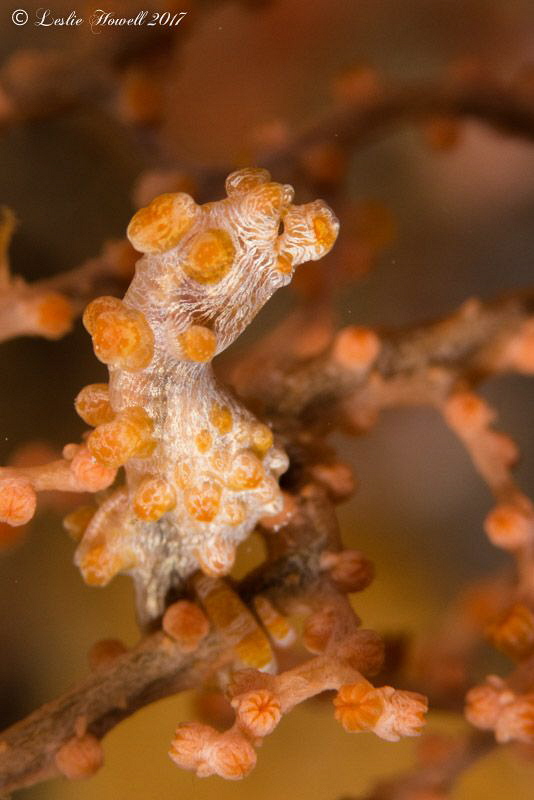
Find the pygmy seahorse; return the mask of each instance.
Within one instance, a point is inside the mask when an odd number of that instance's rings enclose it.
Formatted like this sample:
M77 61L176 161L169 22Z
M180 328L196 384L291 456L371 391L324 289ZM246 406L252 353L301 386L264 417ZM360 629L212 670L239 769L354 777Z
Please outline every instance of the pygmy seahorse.
M104 586L117 572L129 573L135 582L142 614L148 619L161 613L167 593L198 569L211 576L227 575L232 568L237 545L249 535L261 517L278 513L283 503L278 478L288 467L287 455L273 441L272 429L257 420L215 377L211 359L230 345L278 288L290 282L296 265L325 256L336 240L339 224L332 211L322 200L293 206L293 188L271 181L268 171L251 167L232 173L226 181L227 198L199 206L187 193L163 194L133 216L127 231L132 245L143 254L125 298L99 297L88 306L83 317L98 358L109 366L109 383L86 386L77 397L76 408L83 420L96 428L87 436L87 446L95 458L106 467L125 467L126 484L108 495L89 522L77 550L76 561L87 583Z

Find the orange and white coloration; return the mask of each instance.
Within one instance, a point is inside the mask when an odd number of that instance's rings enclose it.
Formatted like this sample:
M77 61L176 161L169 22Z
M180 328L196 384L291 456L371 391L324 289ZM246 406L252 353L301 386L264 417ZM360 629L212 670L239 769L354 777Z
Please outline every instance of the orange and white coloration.
M511 339L507 344L502 355L502 367L505 369L513 369L525 374L530 375L534 373L534 320L530 319L524 323L520 329Z
M216 774L228 780L238 780L246 776L256 764L256 753L250 742L244 737L240 731L233 728L223 733L218 732L209 726L193 722L181 724L176 730L169 753L172 760L181 768L195 771L198 777L205 777Z
M362 732L371 730L377 723L384 709L383 700L372 685L365 681L341 687L334 701L335 710L335 717L348 732Z
M534 653L534 615L528 607L520 603L515 603L506 613L489 625L486 631L486 635L495 647L503 652L513 659L519 661L530 656Z
M9 260L9 246L17 224L16 216L9 208L1 207L0 215L0 341L20 335L38 335L53 340L61 338L71 329L75 312L72 302L64 295L54 291L43 290L26 283L21 277L11 275Z
M207 616L214 626L233 646L237 662L243 666L265 671L271 671L274 666L274 655L268 638L247 607L236 593L222 579L214 578L204 575L197 575L194 580L194 588L206 611Z
M499 676L492 675L487 677L486 683L470 689L466 696L465 717L474 726L483 730L490 730L495 727L503 707L513 701L514 695Z
M185 600L181 600L168 607L163 617L162 624L163 629L179 646L183 652L194 652L209 631L209 621L200 608L194 603Z
M269 634L275 645L282 648L289 647L296 640L296 631L291 625L288 619L277 611L266 596L258 595L254 599L254 604L255 610L262 624Z
M63 492L96 492L108 488L113 482L116 475L116 469L108 467L97 461L84 445L68 444L63 448L63 458L43 464L0 467L0 524L5 523L11 526L21 526L28 522L35 513L38 492L55 490ZM87 526L90 518L86 509L80 513L70 515L66 525L68 531L78 541Z
M523 509L511 504L500 504L491 511L485 519L484 526L487 536L494 545L512 551L529 544L534 538L534 515Z
M444 410L445 419L453 430L466 437L474 436L489 426L495 420L495 414L482 398L473 392L467 391L459 391L454 393L448 398Z
M483 730L493 730L498 743L504 743L511 741L517 741L529 744L534 744L534 693L518 694L512 691L502 679L497 676L492 675L487 677L485 684L473 688L467 693L465 715L468 721L476 727Z
M534 744L534 691L523 695L516 696L512 702L504 707L495 727L495 737L497 742L504 743L511 741L523 742L530 745Z
M81 506L70 513L63 519L63 525L65 529L74 541L79 542L81 539L89 523L96 512L96 507L87 505L85 506Z
M24 525L32 518L35 510L36 502L36 495L30 481L24 477L12 476L4 477L0 477L0 522L4 522L14 526Z
M88 653L88 659L89 665L92 670L101 669L109 669L116 665L117 660L129 651L123 642L117 639L103 639L94 643L91 647Z
M371 731L381 738L390 741L397 741L404 736L419 736L425 723L424 715L429 707L425 696L413 692L397 690L389 686L375 688L365 680L355 684L341 687L334 701L336 718L348 732L360 732Z
M245 693L237 697L232 701L232 705L235 709L238 723L251 737L261 738L271 733L277 725L281 718L281 706L280 701L275 694L267 689L258 689L258 690Z
M96 773L103 763L103 752L99 740L90 734L86 734L80 737L74 737L67 741L58 751L55 756L55 765L62 774L70 780L87 779Z
M309 652L314 653L321 653L325 651L333 633L335 626L336 618L335 611L329 606L315 612L308 616L303 627L302 638L303 643Z
M321 567L329 572L330 576L340 591L349 593L359 591L365 588L371 583L374 574L372 565L359 550L348 549L337 552L324 551L320 557Z
M127 232L132 245L143 254L125 299L99 298L87 307L83 322L91 334L97 356L109 366L109 388L97 384L81 391L76 406L84 421L97 426L86 441L91 455L107 468L125 467L126 487L111 495L100 507L84 534L75 558L86 580L104 585L118 571L131 572L137 585L141 614L151 618L161 613L166 593L199 568L209 575L225 575L231 570L237 545L248 536L260 518L280 513L283 503L277 477L287 469L287 455L273 443L272 433L216 381L210 360L232 343L276 290L289 282L297 264L321 258L332 248L338 233L338 221L322 200L295 207L292 187L272 182L266 170L249 168L232 173L226 181L227 198L201 206L185 193L161 195L134 215Z
M350 326L340 331L337 335L333 345L332 355L335 363L344 368L363 371L370 368L378 356L381 348L381 343L376 333L370 329L354 326Z

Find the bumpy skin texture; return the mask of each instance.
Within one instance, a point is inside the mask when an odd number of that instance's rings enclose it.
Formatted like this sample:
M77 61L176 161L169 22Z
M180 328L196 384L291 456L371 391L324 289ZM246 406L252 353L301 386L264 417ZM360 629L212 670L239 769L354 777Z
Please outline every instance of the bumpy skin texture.
M199 568L210 576L229 574L237 545L250 534L259 518L280 512L283 504L277 477L287 469L287 455L273 443L272 433L216 381L210 361L233 342L277 289L289 282L297 264L322 257L335 243L339 224L330 209L321 201L299 206L292 205L293 188L272 182L264 169L244 169L230 175L226 183L228 197L199 207L188 194L162 195L133 217L127 232L134 247L145 254L137 264L135 276L123 300L100 298L89 305L83 318L99 358L110 366L109 398L102 383L82 390L76 403L79 414L95 428L86 443L93 456L107 466L125 466L126 486L114 491L102 504L86 528L75 558L87 582L104 586L117 572L129 572L136 582L141 615L150 618L161 613L167 591Z

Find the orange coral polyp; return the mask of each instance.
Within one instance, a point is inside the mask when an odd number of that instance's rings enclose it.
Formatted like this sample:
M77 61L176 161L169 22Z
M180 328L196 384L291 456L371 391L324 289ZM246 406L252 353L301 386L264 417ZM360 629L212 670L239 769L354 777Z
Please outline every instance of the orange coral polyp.
M202 429L195 438L195 443L197 448L201 453L205 453L211 448L213 439L211 433L206 429Z
M88 659L90 670L105 669L109 669L115 666L119 658L123 655L128 652L128 649L120 639L103 639L96 642L92 645L88 653Z
M316 611L306 619L303 630L302 639L303 643L308 650L313 653L319 653L324 652L332 635L335 624L335 614L331 608L327 608Z
M513 700L513 694L507 688L502 680L494 676L490 676L485 684L474 687L467 692L466 699L465 715L468 722L479 729L490 730L495 727L503 706Z
M269 182L255 188L252 192L254 200L255 209L261 213L271 217L280 213L288 202L288 194L284 186L275 182Z
M82 490L94 492L104 489L112 484L116 476L116 470L113 465L104 465L97 460L87 447L80 447L75 454L71 461L70 468Z
M236 255L235 248L230 235L224 229L210 229L199 233L193 238L189 246L189 251L183 266L185 273L192 279L201 284L211 284L219 282L229 271Z
M534 653L534 614L528 607L520 603L516 603L501 617L490 625L487 630L488 637L495 647L503 652L511 658L517 660L522 660Z
M384 710L384 704L381 697L371 684L365 681L358 683L341 687L334 701L335 710L335 717L348 732L362 732L371 730L378 721Z
M208 616L213 625L224 635L230 636L234 641L235 654L244 665L258 669L267 669L273 662L273 653L268 639L247 607L233 590L219 578L208 576L197 576L195 580L195 587Z
M276 268L281 274L286 275L291 275L293 271L293 261L290 255L282 253L277 256L276 264Z
M5 522L12 526L18 526L26 524L34 515L36 507L36 494L29 480L25 478L16 476L12 477L0 478L0 522Z
M257 595L254 599L254 606L257 614L273 641L280 647L287 647L295 641L296 634L294 629L287 618L278 612L267 598L261 595Z
M500 504L489 513L484 523L484 528L489 539L496 546L509 550L514 550L526 545L534 539L534 516L525 513L512 504Z
M232 703L235 709L239 723L251 736L261 738L271 733L281 719L281 708L280 701L274 693L266 689L255 690L236 697Z
M208 726L197 723L183 723L176 729L169 753L172 760L181 768L194 770L199 777L205 777L215 774L227 779L236 780L243 778L256 764L256 753L249 741L242 735L238 734L232 730L220 733Z
M473 433L487 427L493 421L495 414L485 401L475 393L470 391L459 391L452 394L447 400L445 407L445 417L450 426L457 431L467 434Z
M254 767L256 763L256 754L254 748L245 738L235 742L230 741L226 742L223 734L219 743L215 748L212 756L213 760L214 771L220 776L229 780L239 780L246 776Z
M351 326L341 331L336 337L333 347L332 355L335 362L342 367L349 369L366 369L370 367L376 359L380 351L380 340L374 331L364 328L355 326Z
M209 621L197 604L188 601L182 600L170 605L163 616L162 625L163 629L178 645L183 652L194 652L209 632Z
M42 334L49 338L54 339L59 338L66 334L72 327L74 315L74 309L70 300L65 296L56 292L49 292L41 297L36 305L37 324Z
M266 636L260 628L256 627L244 636L235 646L235 652L241 662L248 667L260 670L267 670L273 665L273 654L271 646Z
M75 780L88 778L95 774L102 765L104 760L102 748L98 739L89 733L81 737L73 737L60 747L55 756L55 765L62 774L70 780Z
M224 504L222 511L224 519L229 525L234 526L240 525L245 521L247 512L246 505L242 502L238 500L230 501Z

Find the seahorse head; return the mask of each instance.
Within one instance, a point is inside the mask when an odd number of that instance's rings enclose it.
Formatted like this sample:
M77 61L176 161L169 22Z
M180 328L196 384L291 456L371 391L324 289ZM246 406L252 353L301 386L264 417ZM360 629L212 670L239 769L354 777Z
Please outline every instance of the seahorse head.
M329 207L322 200L295 207L292 187L271 181L269 173L265 169L247 168L231 173L226 182L227 198L199 206L189 195L182 193L161 195L135 214L128 228L128 237L136 249L146 254L138 269L150 273L152 283L157 282L156 292L150 286L145 296L163 308L174 335L192 325L213 332L216 353L226 348L242 331L276 290L290 281L296 266L303 262L320 258L332 248L340 225Z

